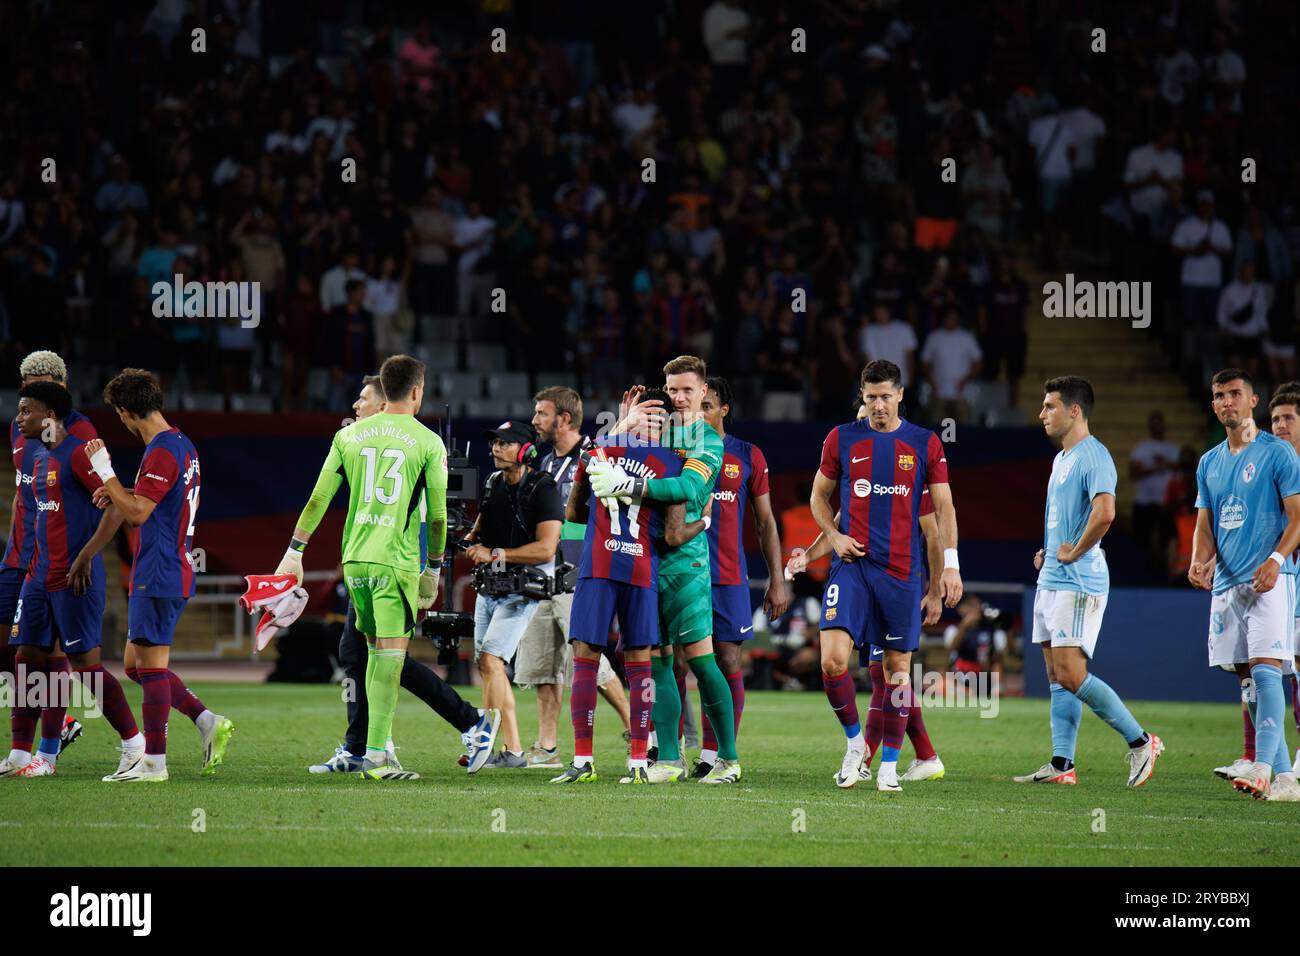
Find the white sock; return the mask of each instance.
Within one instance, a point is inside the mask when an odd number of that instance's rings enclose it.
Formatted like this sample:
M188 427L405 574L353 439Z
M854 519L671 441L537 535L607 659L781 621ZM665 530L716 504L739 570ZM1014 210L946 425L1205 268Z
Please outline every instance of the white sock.
M882 773L886 771L887 768L895 772L897 771L897 761L886 761L882 759L879 768Z
M647 759L641 758L643 759L630 759L628 764L629 770L643 769L647 769L648 763Z
M1276 780L1279 781L1285 778L1291 783L1295 783L1296 779L1294 771L1285 771L1276 775Z
M152 770L166 770L166 754L159 754L157 755L145 755L145 769Z
M592 756L579 756L575 755L573 762L574 766L581 767L590 765L592 762Z
M206 733L215 723L216 715L209 710L205 710L195 719L195 723L199 730Z
M865 738L863 732L860 730L855 736L848 738L847 743L849 748L854 749L866 749Z
M653 730L649 732L648 741L648 747L658 747L658 742L657 731Z
M30 751L25 751L14 749L10 751L9 760L23 766L30 762L32 755Z
M712 765L717 761L717 750L701 750L700 762Z
M394 742L391 736L386 739L386 751L395 751L395 747Z
M124 750L137 751L143 750L145 746L145 742L144 735L138 731L133 737L129 738L123 739L122 744Z

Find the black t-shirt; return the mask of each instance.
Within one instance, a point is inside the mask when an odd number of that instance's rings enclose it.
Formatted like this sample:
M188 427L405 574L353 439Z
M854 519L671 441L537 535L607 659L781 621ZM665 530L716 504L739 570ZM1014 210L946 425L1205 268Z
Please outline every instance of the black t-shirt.
M488 548L516 548L535 542L537 525L546 521L564 521L564 509L555 481L545 472L526 471L524 477L514 485L509 485L503 474L495 473L489 480L480 513L478 540Z

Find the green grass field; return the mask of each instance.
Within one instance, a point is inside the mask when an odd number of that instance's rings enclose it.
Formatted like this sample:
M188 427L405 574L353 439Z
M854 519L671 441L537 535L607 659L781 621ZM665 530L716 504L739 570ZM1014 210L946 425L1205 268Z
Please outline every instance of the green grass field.
M403 763L424 775L417 782L382 784L306 774L306 766L329 755L342 732L342 710L336 686L194 685L201 698L237 723L226 765L211 779L198 775L198 734L176 711L170 726L170 781L166 785L121 787L99 782L116 764L115 735L102 719L86 721L86 733L65 755L56 778L0 781L0 865L532 865L596 863L610 865L864 865L880 845L896 849L894 860L923 865L1233 865L1250 846L1252 859L1293 865L1300 846L1300 805L1252 802L1212 776L1210 769L1237 756L1241 721L1233 705L1134 703L1134 714L1169 744L1152 781L1140 791L1127 790L1125 748L1114 733L1086 712L1079 742L1080 784L1076 787L1014 785L1009 777L1038 767L1048 750L1047 703L1040 700L1005 700L995 719L980 719L978 710L927 709L927 724L949 772L943 781L906 785L903 794L880 794L872 784L841 792L830 781L843 753L842 737L821 694L750 693L740 740L745 777L738 787L709 788L693 782L651 788L618 786L625 756L614 713L602 702L597 724L597 784L549 786L550 771L484 771L472 778L454 764L460 737L408 695L402 699L395 729ZM518 695L524 744L533 739L536 706L530 693ZM138 687L127 687L138 716Z

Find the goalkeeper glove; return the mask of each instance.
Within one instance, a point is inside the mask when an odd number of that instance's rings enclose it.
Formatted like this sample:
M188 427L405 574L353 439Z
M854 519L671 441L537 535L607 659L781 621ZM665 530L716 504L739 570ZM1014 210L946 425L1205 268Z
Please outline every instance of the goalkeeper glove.
M643 477L628 475L620 466L608 465L593 473L589 470L590 481L592 492L599 498L618 498L624 501L641 498L645 494L646 481Z
M419 580L419 586L418 609L424 611L431 609L436 601L439 589L440 571L440 566L432 566L424 568Z
M291 546L286 552L274 574L293 574L296 580L300 586L303 580L302 552Z

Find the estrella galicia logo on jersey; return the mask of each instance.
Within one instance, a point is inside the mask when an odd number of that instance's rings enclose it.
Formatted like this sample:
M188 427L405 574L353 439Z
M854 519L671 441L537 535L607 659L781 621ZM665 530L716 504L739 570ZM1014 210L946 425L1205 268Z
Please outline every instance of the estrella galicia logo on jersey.
M1219 518L1219 528L1225 530L1233 530L1242 527L1248 515L1248 510L1244 501L1236 496L1230 496L1223 501L1220 507Z
M729 479L737 479L740 475L740 466L735 463L726 463L724 466L724 475Z
M897 465L900 470L905 471L909 471L913 469L915 465L915 457L911 454L905 454L899 453L897 460Z
M1255 474L1255 466L1254 462L1248 462L1243 470L1242 478L1245 483L1249 483L1252 481Z
M57 470L52 469L47 472L46 484L48 488L56 485L58 480L58 474Z
M826 610L824 617L828 621L832 621L836 618L838 610L837 608L830 608Z

